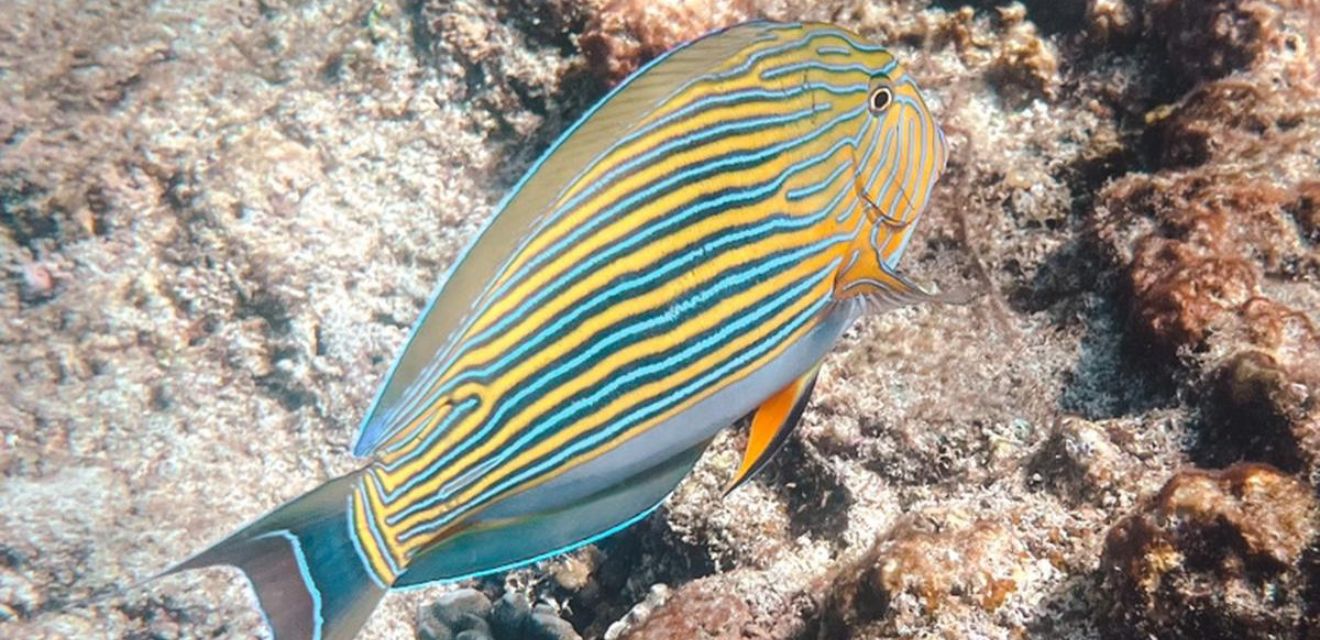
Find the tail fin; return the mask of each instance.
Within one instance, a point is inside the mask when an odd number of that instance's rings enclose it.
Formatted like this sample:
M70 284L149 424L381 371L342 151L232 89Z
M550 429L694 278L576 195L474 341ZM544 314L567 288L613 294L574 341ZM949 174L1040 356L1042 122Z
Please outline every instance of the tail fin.
M354 637L386 591L367 571L352 538L347 512L349 495L359 474L351 474L331 481L277 509L259 520L195 556L166 571L163 575L218 564L228 564L241 568L254 588L264 615L277 640L348 640Z

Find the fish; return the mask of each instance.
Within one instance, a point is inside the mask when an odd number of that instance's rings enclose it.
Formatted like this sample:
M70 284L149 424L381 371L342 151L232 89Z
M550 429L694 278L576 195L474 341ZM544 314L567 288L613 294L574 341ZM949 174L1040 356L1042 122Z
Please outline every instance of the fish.
M639 68L568 128L514 186L437 287L367 411L352 450L364 466L294 499L161 575L226 563L244 571L268 625L278 639L353 639L386 592L511 570L592 543L642 520L666 500L720 431L751 415L746 451L726 490L748 482L780 449L802 416L824 358L858 318L899 306L952 298L923 289L897 267L948 159L948 143L915 80L888 50L838 25L760 21L732 26L676 47Z

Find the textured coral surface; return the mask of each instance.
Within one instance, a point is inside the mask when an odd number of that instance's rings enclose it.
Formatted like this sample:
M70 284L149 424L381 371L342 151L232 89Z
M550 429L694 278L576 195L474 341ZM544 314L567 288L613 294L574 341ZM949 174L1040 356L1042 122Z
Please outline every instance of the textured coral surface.
M132 586L285 500L355 466L348 452L357 422L438 277L538 153L611 85L670 46L732 22L760 17L836 21L892 48L921 82L951 141L950 165L904 263L918 278L987 292L969 306L911 308L860 321L828 359L800 431L762 476L725 498L721 489L740 458L741 430L728 431L656 516L592 548L505 575L387 597L361 637L732 638L1309 638L1320 632L1320 545L1315 494L1320 482L1320 3L1315 0L643 0L180 0L95 2L8 0L0 28L0 638L249 638L266 633L237 572L217 568Z

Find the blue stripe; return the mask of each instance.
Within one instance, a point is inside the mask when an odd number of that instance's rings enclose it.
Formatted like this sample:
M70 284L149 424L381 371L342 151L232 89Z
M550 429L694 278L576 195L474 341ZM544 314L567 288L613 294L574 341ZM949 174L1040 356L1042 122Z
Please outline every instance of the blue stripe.
M938 169L933 167L923 193L921 207L917 210L912 212L912 219L907 232L903 234L898 247L885 266L890 269L896 268L897 264L915 233L915 226L929 201L931 192L938 178ZM917 110L917 117L914 118L920 126L922 154L918 167L923 167L925 162L928 149L925 141L927 125L936 126L936 145L943 134L941 129L929 118L926 111L914 104L913 108ZM935 153L936 149L929 149L930 152ZM913 87L917 86L913 83Z
M874 117L868 117L859 132L854 145L854 155L852 159L853 181L858 180L861 172L865 170L866 165L874 151L882 130L878 125L879 120ZM847 206L842 209L836 218L836 222L842 223L856 211L858 196L854 189L841 189L835 197L840 199L846 195L851 195L852 198ZM862 155L861 163L857 163L856 149L862 145L863 140L874 124L876 130Z
M880 188L874 197L877 207L883 195L891 186L905 163L897 161L890 162L891 158L897 158L902 152L902 137L903 133L897 126L889 129L883 146L881 155L878 159L866 186L868 190L875 184L881 170L888 164L890 170Z
M390 551L390 547L386 545L384 535L379 529L373 513L367 508L367 522L370 534L377 543L377 548L381 551L381 555L389 566L392 574L396 576L400 574L400 569L394 560ZM375 488L377 495L383 495L383 488L375 474L367 473L363 476L368 478ZM365 494L369 489L362 485L361 490L365 500ZM368 507L370 501L363 507Z
M725 246L741 243L751 238L758 240L774 233L811 227L829 216L832 209L827 207L811 218L797 218L786 216L778 216L763 223L717 239L690 252L680 259L667 264L659 276L680 270L712 254ZM565 327L570 326L582 315L636 287L631 283L624 283L610 290L598 295L589 302L576 309L577 313L564 317L538 335L555 335ZM434 499L443 499L465 484L469 476L481 473L504 460L497 456L468 470L439 489L434 495ZM496 415L488 418L482 430L472 436L473 442L461 445L465 450L485 439L491 430L497 427ZM612 340L616 336L623 337L624 333L645 332L654 327L645 327L633 331L634 326L621 328L616 325L604 329L599 333L609 333ZM516 395L507 401L515 406L521 405L523 400L531 397L531 389L526 394ZM560 372L552 375L540 374L529 376L539 380L551 377L560 378L567 374ZM496 369L508 365L507 361L493 365ZM508 406L502 402L500 411L504 413ZM753 272L747 277L758 277L761 273ZM801 249L797 255L810 255ZM659 277L645 279L653 281ZM391 519L391 525L398 519ZM638 286L650 282L640 282ZM508 361L514 358L506 357Z
M843 37L839 34L834 34L827 32L815 32L809 34L805 37L797 38L782 44L755 52L737 66L717 74L695 78L682 85L679 89L670 95L671 99L680 95L695 85L700 84L720 84L727 80L745 75L748 71L762 60L769 57L775 57L781 54L808 47L815 40L833 35Z
M600 214L584 227L580 227L568 238L561 240L526 264L498 289L491 293L489 289L481 296L486 299L497 299L505 293L508 287L513 286L530 271L546 261L556 257L582 235L606 222L621 211L625 211L653 196L659 189L694 180L708 171L703 170L709 165L694 165L694 167L657 185L653 184L646 192L632 196L625 201ZM401 398L399 405L390 417L400 412L413 412L419 404L424 406L434 403L443 390L436 389L423 396L417 395L427 392L431 385L414 384ZM433 378L433 368L450 359L437 357L426 369L424 376L418 376L419 381ZM454 334L465 333L479 314L473 314L462 330ZM536 234L529 234L515 253L520 253ZM736 160L742 156L731 154L723 159L728 164L730 159ZM815 113L805 113L803 117L809 117ZM508 262L498 272L503 272ZM720 163L714 163L720 168Z
M842 39L848 42L851 46L859 51L870 53L889 53L887 49L883 46L856 39L853 34L839 29L836 35ZM893 59L886 67L882 69L882 73L889 74L896 65L897 67L897 61Z
M690 150L694 146L708 140L742 132L758 132L776 125L789 125L810 119L818 113L827 110L828 106L814 105L808 109L801 109L790 113L725 121L708 127L679 138L671 139L663 144L652 147L646 152L616 166L555 210L546 221L545 228L561 219L566 214L574 210L590 197L611 186L620 178L642 166L653 162L676 151ZM528 269L524 268L514 275L511 280L524 276ZM497 290L495 296L502 292Z
M563 287L653 238L666 232L709 210L721 210L726 204L735 205L759 200L779 189L788 178L831 157L847 140L835 144L829 151L799 162L791 166L773 182L753 190L745 191L739 198L731 194L703 202L644 229L606 251L596 254L542 289L486 330L471 339L465 346L465 351L485 343L493 335L506 331L510 323L520 321L534 305L559 293ZM504 368L544 342L546 337L555 333L543 331L537 333L534 339L520 345L493 364L477 369L465 371L448 381L433 393L434 402L457 386L475 379L483 379ZM672 264L647 274L637 285L648 284L672 270ZM597 295L584 309L611 295L617 295L636 287L614 288L604 296ZM427 437L427 442L417 450L424 451L447 427L434 429ZM394 470L410 461L411 455L388 465L387 469ZM831 210L841 198L842 192L826 207ZM404 446L404 440L386 450L395 451ZM444 425L452 424L455 413L445 419ZM717 248L728 241L717 241Z
M508 288L527 276L530 271L557 257L568 248L576 244L583 236L618 215L632 210L637 206L658 196L663 189L690 182L696 178L709 175L727 167L739 164L750 164L778 154L788 147L790 143L783 143L754 153L742 152L725 155L714 161L690 165L682 172L636 192L602 212L588 222L557 242L525 265L492 294L497 298L506 293ZM748 122L767 126L747 127L745 131L754 132L780 124L793 124L809 118L832 107L828 103L790 114L791 119L785 119L781 116L759 119L752 119ZM683 148L706 139L707 136L696 136L691 141L680 139L667 144L667 148ZM742 130L744 127L735 127L731 130ZM743 122L735 122L731 125L739 125Z
M851 49L846 47L832 46L823 46L816 49L816 53L819 55L851 55L854 51Z
M687 105L627 135L612 147L609 153L601 154L605 157L632 142L678 120L721 106L736 106L762 99L775 102L821 88L832 95L844 96L868 90L865 85L854 83L842 87L827 83L812 85L797 85L786 91L772 91L760 88L753 88L710 95Z
M877 124L875 132L863 155L861 162L855 168L854 179L860 179L860 174L865 171L876 149L888 144L888 138L893 132L886 133L883 127L879 126L880 118L872 117L867 119L867 126L862 129L861 135L865 135L865 131L873 124ZM849 204L837 220L841 222L855 211L860 202L860 195L853 190L848 190L851 196ZM867 186L874 182L875 171L873 171L870 181ZM881 134L885 134L885 142L880 144ZM860 219L867 219L864 214Z
M418 451L424 451L433 445L436 440L451 427L455 422L480 406L480 399L473 397L469 397L458 403L448 416L447 416L428 433L424 441L414 448ZM407 461L411 460L413 456L406 456L400 460L385 466L385 468L392 471L396 469ZM404 447L407 443L406 438L384 450L393 453Z
M309 567L299 539L288 530L276 530L252 538L252 540L259 540L277 536L285 538L289 542L299 569L300 576L312 601L313 611L313 640L320 640L324 623L321 593L312 580Z
M495 208L496 214L485 222L473 242L468 245L452 265L442 281L447 281L495 220L540 168L562 145L570 136L587 123L590 118L627 87L650 70L675 54L697 43L700 39L680 44L640 67L573 123L536 161ZM453 332L448 341L435 355L429 364L420 371L416 381L421 382L434 377L438 368L446 362L457 338L468 330L479 314L471 314L458 330ZM387 424L403 411L413 409L410 399L430 385L413 383L400 398L397 407L384 415L380 421ZM389 382L415 337L422 320L426 318L444 289L442 284L433 294L410 337L385 379ZM501 274L545 225L541 223L522 240L510 256L495 272ZM359 438L364 434L378 403L388 384L383 384L363 422ZM694 81L690 81L664 98L661 102L670 100ZM475 300L487 299L490 290L489 285ZM373 439L373 445L389 436L383 434ZM711 32L712 36L730 30L737 26ZM354 451L358 456L361 445L355 444ZM594 162L587 162L586 167L594 166ZM757 38L757 43L767 38ZM607 155L603 152L597 158Z
M924 123L919 116L908 120L909 127L912 131L912 146L916 146L919 150L917 164L905 163L910 165L910 180L905 180L900 185L901 193L906 209L902 219L909 225L904 229L896 231L901 234L899 247L888 261L881 261L888 267L892 268L896 265L904 247L913 234L917 217L920 213L916 208L916 203L912 201L910 195L916 186L924 167L928 150Z
M870 145L858 171L864 171L867 165L871 163L872 152L878 148L881 154L875 161L875 165L863 188L869 190L875 182L881 169L885 166L885 158L889 156L891 146L896 144L896 131L892 128L886 131L882 128L876 128L877 139ZM860 202L860 194L853 193L852 203L856 206L868 206ZM883 131L885 139L877 145L878 137ZM869 219L869 215L863 215L863 219Z
M827 32L810 33L806 39L799 39L783 45L755 53L736 68L710 76L699 76L668 95L662 102L672 99L694 84L707 82L718 83L728 79L742 75L752 66L765 57L804 47L817 38L831 36L847 40L860 50L869 51L883 51L883 48L869 48L860 46L848 36L846 32L835 30ZM617 151L622 145L650 132L659 124L673 118L675 113L645 128L629 135L597 156L597 161ZM723 96L730 96L735 94L724 93L713 97L705 97L680 109L676 114L702 107L708 103L718 104ZM856 89L844 89L828 83L822 83L817 86L835 95L847 95L858 91ZM553 222L559 216L555 216L541 223L539 230ZM896 61L892 61L882 68L882 73L896 65ZM781 25L770 25L771 30L780 30ZM723 32L736 27L731 27L727 29L715 31L711 35ZM774 97L774 92L759 92ZM763 41L767 38L758 38L756 42ZM800 24L789 28L801 28ZM593 161L584 172L594 165ZM777 93L782 97L784 92ZM525 247L525 242L519 249ZM779 69L774 67L769 70Z
M830 187L839 176L850 167L848 162L842 162L823 180L814 184L788 190L785 194L785 198L790 201L798 201L806 199L815 195Z
M450 361L456 338L466 332L480 314L470 313L468 318L419 372L416 381L403 391L394 408L376 417L379 403L405 354L415 338L422 321L428 318L445 287L440 286L432 296L414 328L404 349L396 359L362 423L354 452L359 455L393 434L394 428L384 428L364 443L364 438L373 425L388 425L402 415L415 410L419 394L424 394L442 367ZM484 224L475 241L468 245L453 264L445 278L446 282L489 228L492 221L497 217L550 156L597 112L634 81L677 52L687 48L700 40L680 45L644 65L590 109L555 141L497 206L497 214ZM857 41L850 33L841 30L811 27L806 36L785 44L754 53L738 67L711 77L696 78L668 96L667 101L697 81L719 81L742 74L764 58L801 48L820 38L835 37L843 40L859 51L884 52L884 48ZM523 250L534 234L529 234L496 272L502 272L517 254ZM897 60L892 60L879 71L885 75L897 66ZM489 301L489 286L476 299ZM765 29L775 31L783 30L780 26L766 24ZM772 37L758 37L755 42L768 41ZM799 24L788 29L809 29Z
M761 76L762 80L769 80L800 71L816 70L831 73L841 73L856 72L871 76L874 72L873 68L861 63L839 64L832 64L815 61L806 61L785 65L762 72Z
M899 156L902 152L902 147L901 131L897 128L892 128L889 132L884 148L884 153L879 159L865 188L869 191L880 171L885 165L888 158ZM885 193L895 180L904 163L896 161L889 163L890 169L885 181L875 196L870 196L878 209ZM878 235L883 231L888 233L890 229L880 220L873 220L869 234L868 241L874 252L878 247ZM871 212L886 216L890 215L887 211ZM889 142L893 141L893 150L891 155ZM877 261L879 256L877 252Z
M346 521L348 536L363 566L364 571L378 588L387 591L390 587L383 582L372 566L357 534L354 518L354 507L355 493L350 493L347 500ZM363 509L366 521L370 521L372 517L369 507L364 502ZM354 489L360 489L360 486Z
M545 226L551 224L592 196L613 184L616 179L639 166L676 149L686 150L696 143L718 134L743 129L732 125L765 123L772 124L791 124L807 118L825 110L816 105L811 110L804 110L780 116L734 120L724 124L699 130L700 134L671 140L665 144L653 147L647 153L626 162L611 170L556 209L546 222ZM756 98L769 98L772 103L820 89L832 95L845 96L866 91L866 85L856 84L843 88L830 84L810 85L798 85L787 91L769 91L762 89L754 89L718 95L690 104L623 138L602 157L606 157L639 138L646 136L674 120L690 117L692 113L713 105L720 106L724 105L735 106L755 101Z

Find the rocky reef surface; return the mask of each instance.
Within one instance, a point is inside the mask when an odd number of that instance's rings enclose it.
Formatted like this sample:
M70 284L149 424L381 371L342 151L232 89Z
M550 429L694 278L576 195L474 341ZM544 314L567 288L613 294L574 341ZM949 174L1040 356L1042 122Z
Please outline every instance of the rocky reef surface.
M834 21L891 46L922 82L951 140L950 167L905 261L921 278L986 290L971 306L910 308L860 322L827 361L800 432L764 475L725 499L720 490L740 457L740 430L729 430L657 515L594 547L503 576L387 597L363 638L575 638L1313 638L1320 634L1320 70L1320 3L1315 0L1032 0L1024 3L942 0L162 0L150 3L10 0L0 32L0 638L171 638L260 636L263 627L237 572L212 569L127 588L288 498L354 466L348 451L359 418L439 275L535 156L612 83L674 44L730 22L759 17Z

